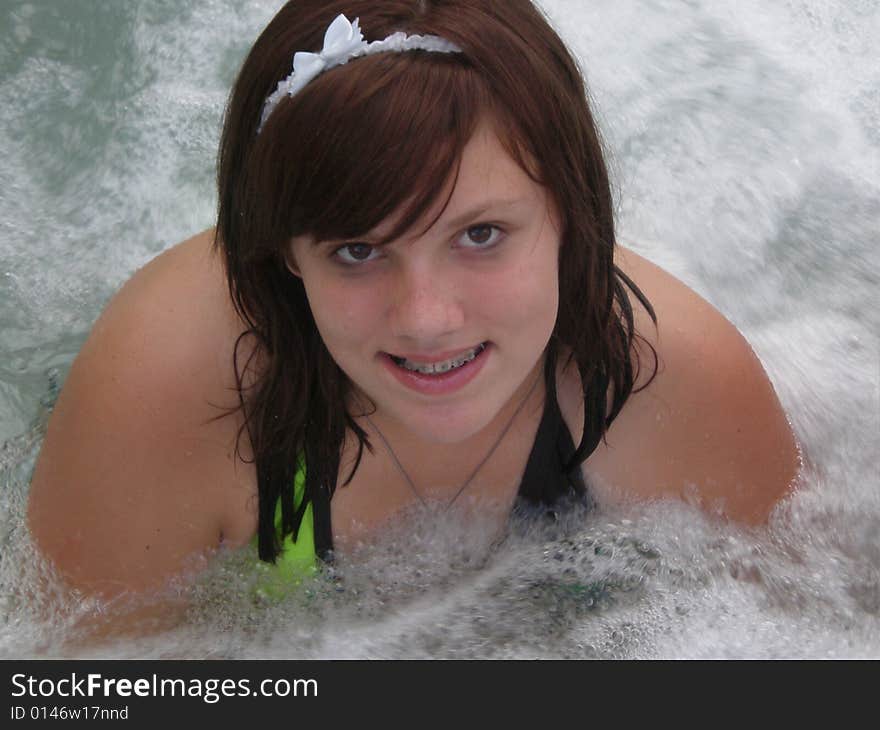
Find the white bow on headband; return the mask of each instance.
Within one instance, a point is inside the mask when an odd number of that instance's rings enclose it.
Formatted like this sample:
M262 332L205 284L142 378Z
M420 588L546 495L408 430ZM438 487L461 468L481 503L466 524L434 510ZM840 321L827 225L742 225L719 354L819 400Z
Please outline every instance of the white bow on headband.
M346 63L353 58L381 52L402 52L414 50L447 53L458 53L462 50L453 43L434 35L408 35L401 31L395 32L383 40L366 43L359 27L359 18L352 23L341 13L330 25L325 32L323 49L318 53L296 52L293 61L293 72L279 83L275 91L265 100L258 132L260 131L271 114L285 96L293 97L312 80L326 70Z

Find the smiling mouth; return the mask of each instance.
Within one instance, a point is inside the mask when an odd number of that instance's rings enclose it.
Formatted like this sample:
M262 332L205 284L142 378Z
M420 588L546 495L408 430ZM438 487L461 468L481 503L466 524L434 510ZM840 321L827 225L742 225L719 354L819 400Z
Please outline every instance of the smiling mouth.
M389 354L390 359L399 367L408 371L431 375L446 373L461 367L476 359L488 346L488 342L484 342L474 348L464 351L458 355L445 361L433 363L421 363L404 358Z

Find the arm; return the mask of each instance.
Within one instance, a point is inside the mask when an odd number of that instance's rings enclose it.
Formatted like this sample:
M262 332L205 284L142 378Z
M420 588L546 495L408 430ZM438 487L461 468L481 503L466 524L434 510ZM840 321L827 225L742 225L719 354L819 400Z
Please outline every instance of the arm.
M231 351L208 323L190 299L198 300L199 284L190 277L181 252L173 249L139 271L110 302L75 361L54 410L34 472L29 496L28 523L37 548L52 562L69 589L107 601L125 597L145 597L162 589L169 580L200 570L219 544L229 510L245 505L247 480L232 464L236 416L208 422L222 411L212 405L234 402L221 385L221 364L231 364ZM174 620L181 607L168 605L139 608L141 618Z
M652 498L677 497L695 501L708 510L751 525L765 522L771 510L793 487L800 464L797 442L772 386L757 357L735 327L701 297L672 276L632 252L621 249L617 264L633 278L654 305L658 318L657 330L643 311L637 318L637 330L656 348L661 364L655 380L644 390L633 395L607 433L607 442L585 464L586 472L610 487L606 496ZM650 351L643 347L644 363L651 365Z

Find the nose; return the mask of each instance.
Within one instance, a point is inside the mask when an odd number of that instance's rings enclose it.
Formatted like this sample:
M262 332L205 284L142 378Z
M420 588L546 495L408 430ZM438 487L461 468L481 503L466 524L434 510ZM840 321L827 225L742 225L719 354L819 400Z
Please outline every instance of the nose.
M391 301L389 315L389 324L392 335L413 345L420 345L427 349L442 346L446 337L455 334L464 325L464 310L460 295L460 287L451 272L443 271L445 267L419 262L397 270L391 291Z

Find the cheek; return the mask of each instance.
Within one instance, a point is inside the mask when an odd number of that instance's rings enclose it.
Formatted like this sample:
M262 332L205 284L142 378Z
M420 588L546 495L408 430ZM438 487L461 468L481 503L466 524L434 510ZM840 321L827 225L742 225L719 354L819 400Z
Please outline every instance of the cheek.
M555 324L558 306L558 270L555 257L542 256L526 256L509 268L483 280L478 290L480 295L474 299L476 306L495 320L504 322L520 336L536 337L540 336L548 338Z
M360 292L357 287L345 282L340 283L326 277L320 280L304 280L307 295L318 330L331 353L337 359L347 350L355 348L375 331L380 306L373 291Z

